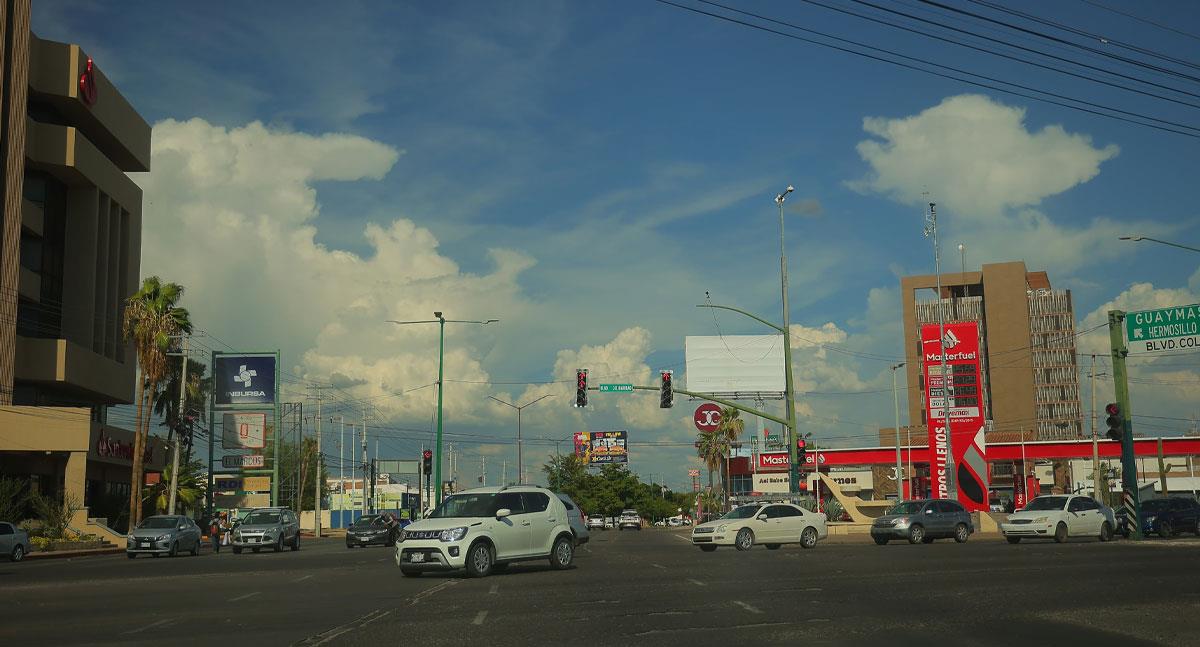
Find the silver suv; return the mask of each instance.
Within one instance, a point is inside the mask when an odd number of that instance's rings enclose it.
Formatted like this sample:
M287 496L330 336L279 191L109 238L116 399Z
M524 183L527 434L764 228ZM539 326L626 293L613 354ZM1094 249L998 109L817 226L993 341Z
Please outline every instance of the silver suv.
M281 552L286 545L293 551L300 550L300 537L298 520L294 512L287 508L273 507L252 509L234 529L232 535L232 549L235 554L240 554L246 547L257 553L264 547L270 547L276 552Z
M870 532L876 544L884 545L891 539L905 539L911 544L924 543L928 544L939 538L952 538L959 543L964 543L974 531L972 519L969 513L956 501L941 499L926 499L901 502L892 508L884 515L874 520Z

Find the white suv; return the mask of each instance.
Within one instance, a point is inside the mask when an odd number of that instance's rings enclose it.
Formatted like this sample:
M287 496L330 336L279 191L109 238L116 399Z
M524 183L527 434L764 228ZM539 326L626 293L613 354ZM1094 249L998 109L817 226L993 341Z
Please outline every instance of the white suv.
M627 509L622 511L618 524L618 530L632 529L641 530L642 526L641 518L636 510L631 509Z
M416 576L423 572L465 569L469 576L482 577L494 572L503 572L512 562L547 559L554 569L566 569L572 564L574 549L574 539L565 505L552 491L538 486L519 485L515 486L477 488L453 494L424 519L409 525L401 533L395 548L395 561L405 576Z

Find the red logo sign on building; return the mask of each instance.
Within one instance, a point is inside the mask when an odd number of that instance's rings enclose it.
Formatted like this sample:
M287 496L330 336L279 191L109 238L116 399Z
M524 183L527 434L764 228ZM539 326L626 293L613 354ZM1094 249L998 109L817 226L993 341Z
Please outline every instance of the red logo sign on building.
M980 367L981 363L978 324L974 322L945 323L943 338L938 324L923 325L921 331L922 364L925 381L925 402L928 425L931 474L931 498L949 498L947 473L947 445L952 449L958 499L969 511L988 510L984 404ZM945 375L943 375L942 357L945 353ZM949 434L946 423L947 410L949 415Z
M697 429L702 432L711 432L717 429L721 421L721 407L713 403L703 403L696 408L694 415L694 422Z
M86 105L91 106L95 104L97 99L97 90L95 78L94 64L92 58L88 57L86 63L85 71L80 75L78 84L80 98Z
M760 453L758 456L758 468L764 471L781 470L779 471L787 470L790 462L788 453L783 452L777 453Z

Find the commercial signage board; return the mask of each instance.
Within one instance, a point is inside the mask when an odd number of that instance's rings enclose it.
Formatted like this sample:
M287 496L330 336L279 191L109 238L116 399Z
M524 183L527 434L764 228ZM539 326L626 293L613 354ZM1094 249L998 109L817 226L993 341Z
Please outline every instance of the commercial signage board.
M721 420L721 407L715 403L707 402L699 405L694 412L694 423L697 429L702 432L712 432L716 430L720 424Z
M785 471L788 469L790 462L789 454L785 452L774 452L770 453L762 453L758 454L758 469L764 471L773 471L771 470Z
M214 504L216 508L221 510L257 508L270 506L270 494L234 494L232 495L218 495L214 496Z
M925 405L930 434L931 497L936 498L949 498L947 473L947 443L952 446L957 498L970 511L985 511L989 509L987 497L988 488L986 454L979 334L977 322L950 322L945 324L945 337L941 337L940 325L928 324L921 327L922 364L925 381ZM948 435L945 414L947 404L952 433ZM945 357L947 375L943 375L942 360L943 352Z
M242 490L243 480L239 477L218 476L214 478L214 489L221 492L230 491L237 491Z
M688 476L692 478L698 478L700 473L699 469L698 469L693 468L688 470Z
M266 413L224 413L222 419L222 444L225 449L262 449L265 445Z
M753 478L753 491L761 493L785 493L789 492L790 482L790 477L788 473L785 472L776 474L755 474Z
M269 493L271 490L271 476L248 476L243 478L243 490L249 492Z
M576 454L588 465L595 465L628 462L627 439L627 430L615 431L577 432L574 437Z
M222 457L222 466L226 468L261 468L265 467L265 458L261 455L255 455L248 454L244 455L227 455Z
M214 398L216 407L243 405L271 405L275 404L276 372L276 357L272 355L216 355L213 361L213 373L215 380Z
M686 381L688 390L706 394L775 397L782 397L785 390L784 352L783 335L761 335L685 336Z
M1124 325L1128 350L1131 354L1153 352L1185 350L1195 350L1200 348L1200 303L1152 310L1129 312L1125 315Z

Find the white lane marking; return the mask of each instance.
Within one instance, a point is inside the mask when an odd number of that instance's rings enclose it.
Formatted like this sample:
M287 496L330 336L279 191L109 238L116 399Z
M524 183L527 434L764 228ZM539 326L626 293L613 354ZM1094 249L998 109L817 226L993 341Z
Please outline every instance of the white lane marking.
M316 635L312 636L296 644L313 647L323 644L332 640L355 629L361 628L391 613L391 610L385 611L381 609L377 609L359 618Z
M763 611L755 607L744 602L735 600L734 603L749 612L755 614L763 614Z
M229 599L228 602L235 602L247 599L254 596L258 595L262 592L252 592L244 595Z
M378 562L382 562L387 561L387 558L383 558L376 560Z
M313 577L313 574L309 574L294 580L292 580L292 583L296 583L304 581Z
M492 584L490 588L488 594L493 595L498 593L499 585L497 584Z
M690 537L688 537L681 535L675 534L671 536L673 536L678 539L682 540L686 542L691 543L691 541Z
M123 635L128 635L135 634L172 622L173 619L168 618L166 619L160 620L141 627L139 628L123 632Z
M423 599L437 592L446 588L457 584L459 580L448 580L417 594L413 597L410 606L415 605Z
M831 620L827 618L813 618L808 621L814 623L819 622L828 622Z
M488 613L487 609L483 611L481 611L476 615L471 624L474 625L482 625Z
M698 580L689 578L687 581L697 586L707 586L705 583Z
M667 570L665 566L655 563L650 564L655 567L663 570Z

